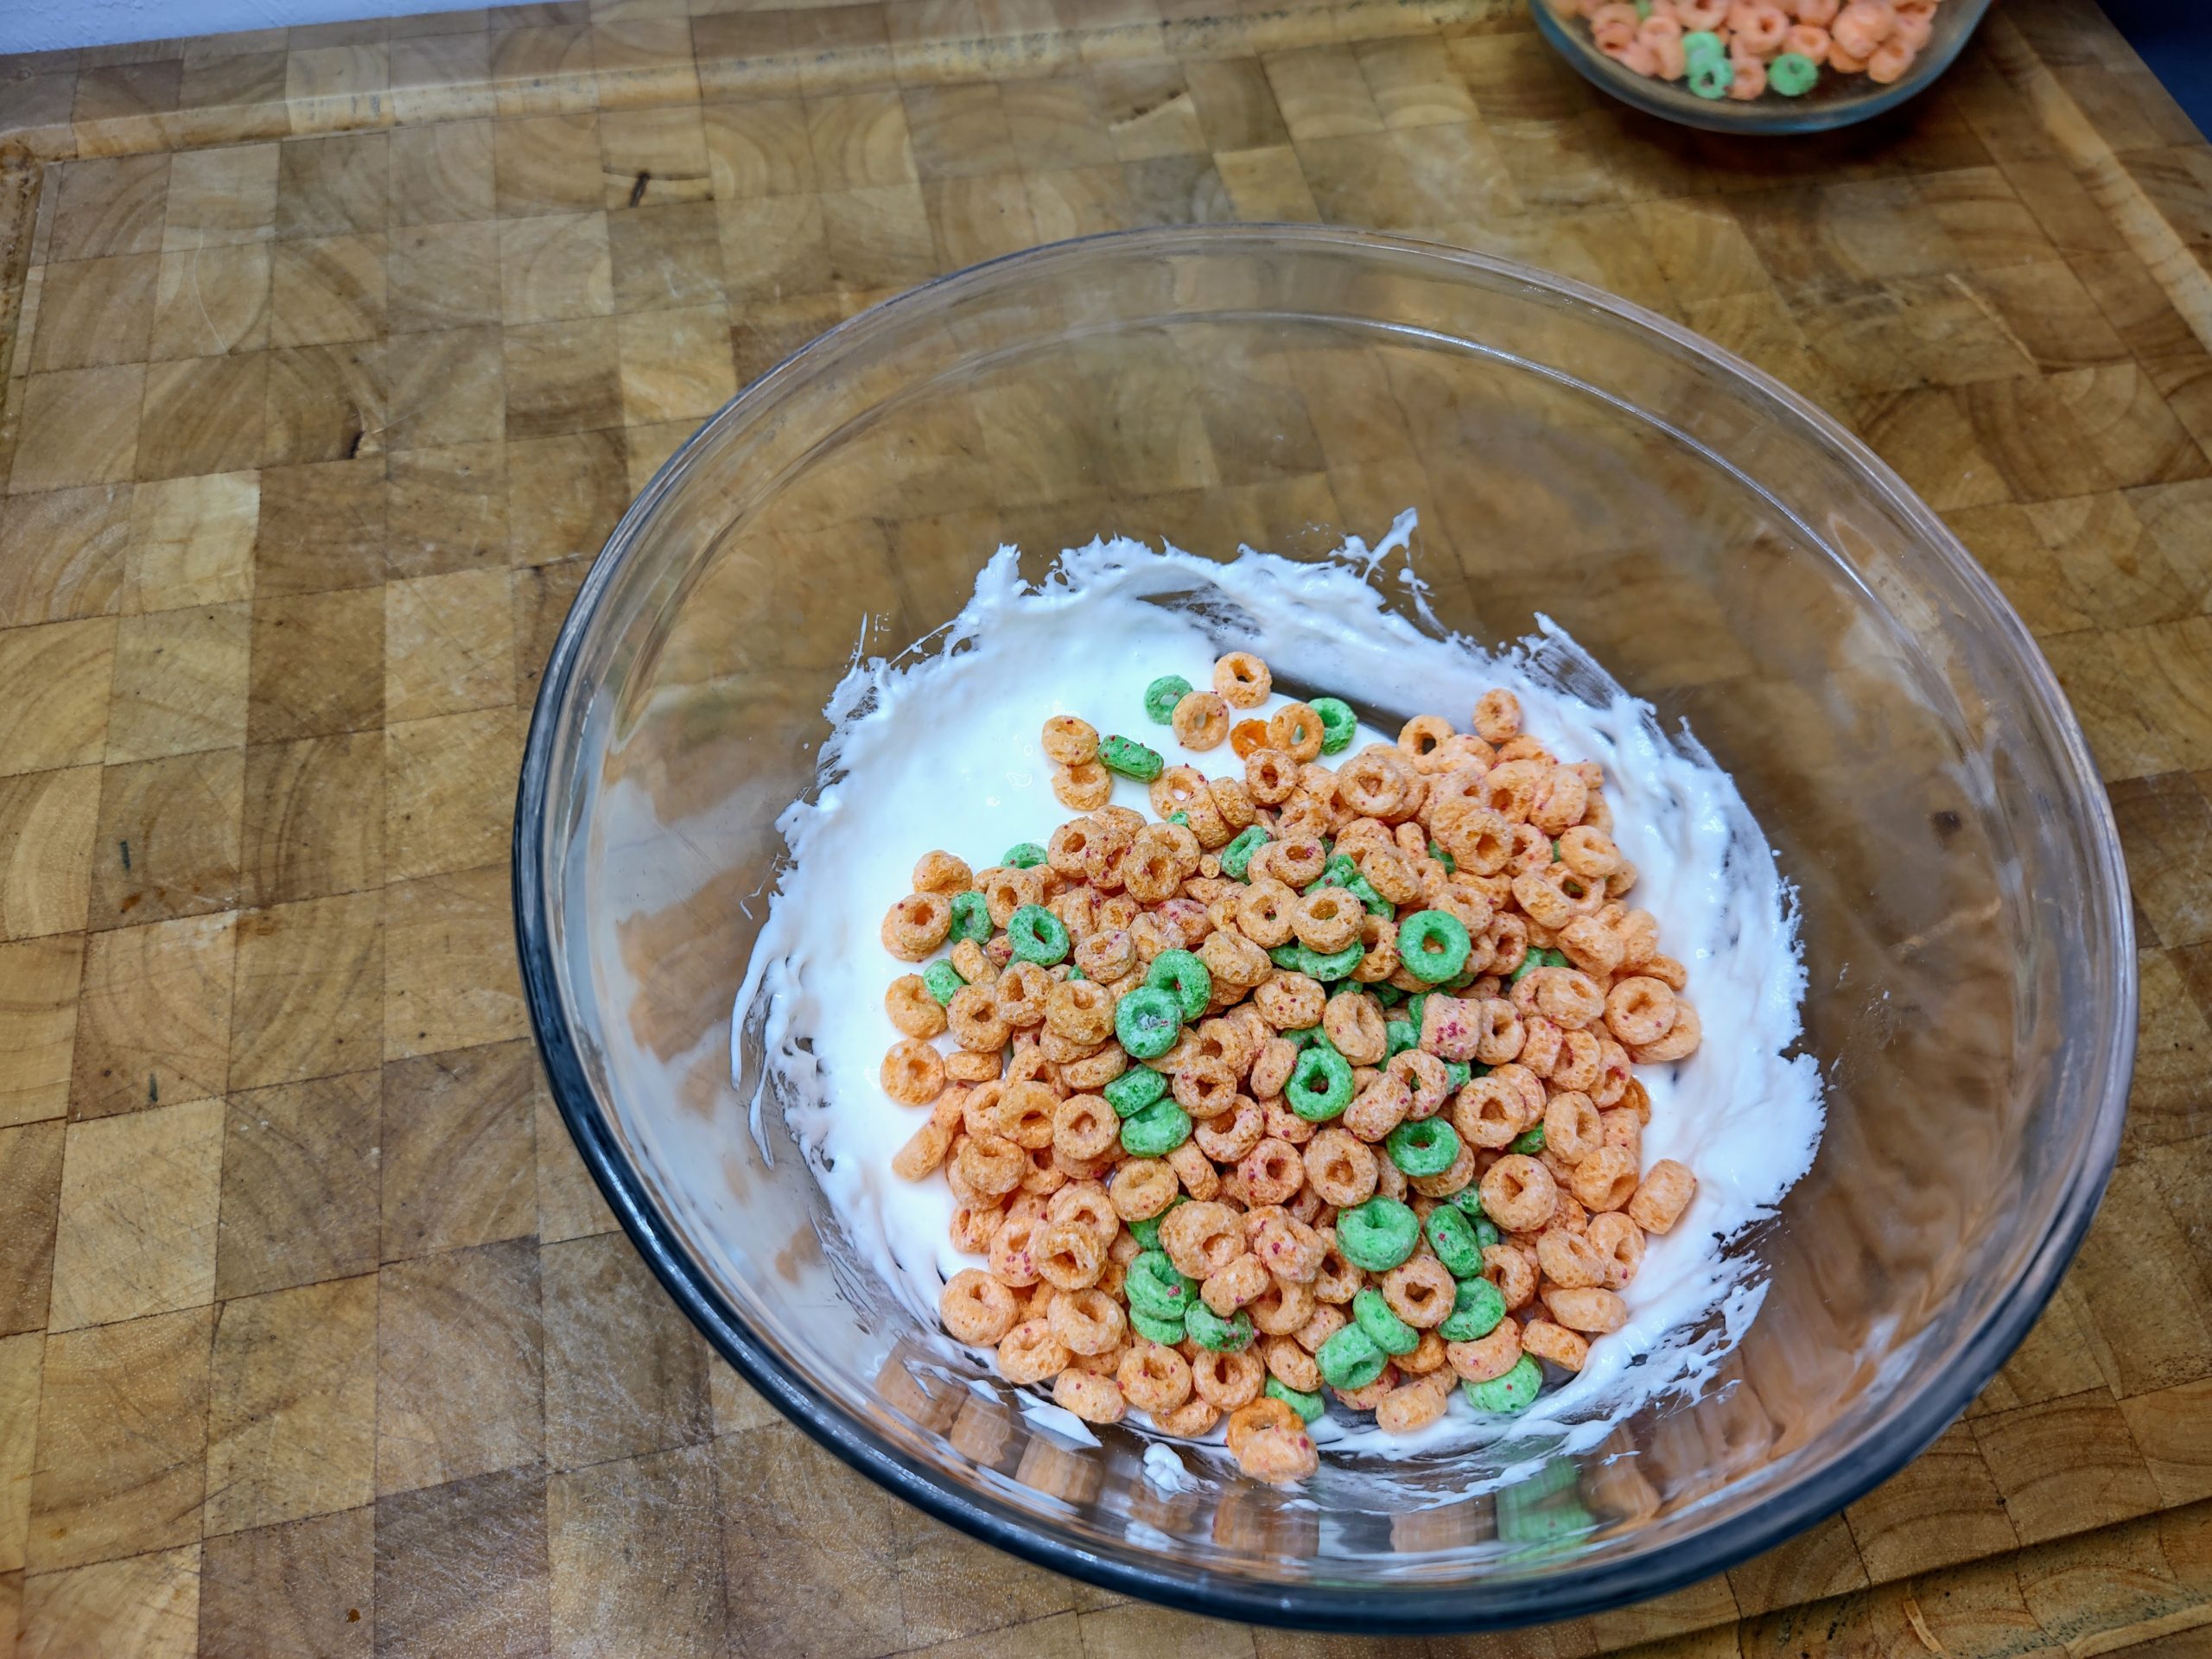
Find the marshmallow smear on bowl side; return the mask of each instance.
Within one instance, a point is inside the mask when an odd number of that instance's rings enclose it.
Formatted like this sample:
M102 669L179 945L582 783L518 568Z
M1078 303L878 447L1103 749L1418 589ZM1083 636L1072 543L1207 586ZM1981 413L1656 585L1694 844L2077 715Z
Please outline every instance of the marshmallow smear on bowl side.
M1256 1478L1298 1481L1333 1454L1425 1455L1553 1425L1567 1451L1587 1449L1646 1402L1701 1387L1758 1313L1764 1287L1754 1255L1729 1247L1810 1168L1824 1120L1816 1064L1796 1050L1805 980L1793 897L1738 789L1687 731L1669 734L1556 625L1494 653L1433 626L1409 561L1410 512L1378 543L1300 563L1247 550L1226 565L1118 539L1070 550L1033 586L1001 547L957 617L899 658L857 661L833 694L816 789L779 817L789 855L733 1014L733 1065L754 1114L781 1108L851 1247L916 1317L1081 1421L1225 1447ZM1376 586L1392 557L1421 624L1389 607Z

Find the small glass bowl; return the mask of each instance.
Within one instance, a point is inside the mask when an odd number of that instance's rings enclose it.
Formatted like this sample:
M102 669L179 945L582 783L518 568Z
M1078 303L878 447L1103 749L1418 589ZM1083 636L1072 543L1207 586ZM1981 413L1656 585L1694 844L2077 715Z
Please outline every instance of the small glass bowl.
M1671 122L1707 130L1733 133L1793 134L1824 131L1866 121L1908 101L1938 79L1959 55L1989 9L1989 0L1943 0L1934 13L1931 37L1903 78L1889 85L1878 85L1861 73L1841 78L1824 72L1818 85L1800 98L1785 98L1770 91L1749 102L1700 98L1683 83L1639 75L1599 50L1582 16L1558 15L1549 0L1530 0L1530 9L1540 34L1580 75L1623 102Z

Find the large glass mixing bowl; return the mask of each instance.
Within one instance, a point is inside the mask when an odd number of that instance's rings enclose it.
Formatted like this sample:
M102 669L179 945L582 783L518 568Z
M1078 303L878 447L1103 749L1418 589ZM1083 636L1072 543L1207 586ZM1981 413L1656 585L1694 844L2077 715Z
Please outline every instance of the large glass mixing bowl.
M1031 1559L1124 1592L1244 1618L1380 1630L1473 1627L1572 1616L1676 1586L1778 1542L1893 1473L1953 1420L2031 1326L2083 1234L2116 1154L2136 1022L2130 916L2115 834L2082 737L2022 624L1936 519L1869 451L1776 382L1667 323L1587 289L1497 260L1335 230L1252 227L1141 232L1035 250L949 277L866 313L817 341L734 399L674 456L626 515L582 588L543 680L518 803L514 880L529 1004L562 1111L614 1210L675 1299L757 1389L843 1459L930 1512ZM1516 638L1547 612L1732 771L1802 899L1807 1044L1826 1077L1828 1124L1816 1164L1770 1223L1732 1243L1769 1277L1764 1310L1700 1397L1643 1411L1579 1458L1533 1436L1478 1455L1328 1466L1303 1491L1274 1490L1205 1465L1182 1491L1148 1481L1135 1432L1073 1442L904 1313L852 1252L776 1110L753 1126L729 1080L728 1018L782 850L774 817L812 783L825 699L854 657L921 641L963 604L980 563L1003 538L1035 562L1101 532L1124 532L1228 559L1241 542L1310 558L1421 509L1415 556L1441 622L1485 643Z

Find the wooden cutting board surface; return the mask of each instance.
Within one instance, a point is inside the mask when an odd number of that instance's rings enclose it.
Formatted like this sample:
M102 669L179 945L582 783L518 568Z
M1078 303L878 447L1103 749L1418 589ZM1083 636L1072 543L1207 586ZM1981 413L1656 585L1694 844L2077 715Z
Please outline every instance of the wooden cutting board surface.
M2212 151L2088 0L2004 0L1949 78L1894 118L1822 140L1735 144L1631 118L1565 72L1504 0L1230 5L1220 0L929 0L785 10L573 1L0 60L0 1656L577 1653L1121 1656L1360 1653L1367 1647L1211 1624L1104 1596L971 1545L846 1473L713 1360L613 1230L543 1095L517 990L504 863L514 766L540 664L589 556L635 487L734 388L829 323L925 276L1027 244L1134 224L1250 218L1372 225L1510 254L1623 293L1741 352L1850 422L1942 512L2020 607L2076 704L2116 804L2138 898L2144 1029L2126 1147L2104 1210L2049 1315L1962 1421L1889 1485L1777 1553L1652 1605L1433 1652L1573 1656L1662 1639L1677 1654L2200 1654L2212 1637Z

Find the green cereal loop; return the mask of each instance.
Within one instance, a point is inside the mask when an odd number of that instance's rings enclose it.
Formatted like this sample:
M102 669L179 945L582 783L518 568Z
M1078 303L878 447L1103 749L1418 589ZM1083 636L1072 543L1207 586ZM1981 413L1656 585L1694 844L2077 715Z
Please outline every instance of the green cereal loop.
M1567 969L1572 966L1565 952L1552 948L1539 953L1545 965L1552 968Z
M1520 963L1509 976L1508 985L1517 985L1528 974L1546 964L1541 960L1541 952L1529 950L1524 955Z
M1071 965L1068 975L1068 979L1075 981L1080 981L1086 978L1079 968Z
M1037 867L1046 861L1047 850L1040 844L1030 841L1016 844L1007 850L1000 861L1002 865L1026 868Z
M1221 870L1231 879L1241 881L1247 880L1250 859L1255 852L1271 838L1264 826L1254 823L1243 830L1224 848L1219 856Z
M1453 1311L1440 1325L1440 1335L1447 1342L1478 1340L1491 1333L1507 1313L1503 1296L1497 1285L1486 1278L1471 1276L1462 1279L1457 1286ZM1439 1210L1436 1215L1458 1213L1448 1210Z
M1406 994L1396 987L1383 982L1367 987L1370 993L1386 1007L1393 1007L1406 1000Z
M1182 1319L1163 1319L1132 1307L1128 1315L1131 1328L1141 1338L1163 1345L1177 1346L1185 1339L1186 1329Z
M1157 752L1133 740L1116 734L1103 738L1098 744L1097 759L1109 771L1147 784L1158 779L1164 768L1164 760Z
M1357 867L1348 855L1332 854L1325 859L1324 871L1302 891L1303 894L1310 894L1325 887L1346 887L1360 874Z
M1428 846L1428 856L1440 862L1444 867L1447 874L1456 873L1456 859L1439 843L1432 840Z
M1357 734L1357 717L1349 704L1333 696L1315 698L1309 705L1320 720L1323 730L1321 753L1338 754L1350 746Z
M970 940L980 943L989 939L993 930L987 901L981 892L971 889L955 895L950 901L950 924L949 938L953 944Z
M1447 1079L1447 1087L1455 1091L1470 1081L1474 1069L1471 1063L1457 1061L1444 1061ZM1486 1076L1490 1068L1484 1067L1484 1071Z
M1390 1020L1386 1025L1386 1063L1399 1053L1418 1048L1420 1033L1415 1027L1403 1020Z
M1130 1306L1157 1319L1182 1320L1197 1300L1195 1283L1179 1271L1163 1251L1148 1249L1139 1255L1130 1264L1124 1277L1124 1290Z
M923 970L921 976L929 993L941 1005L948 1004L966 982L949 962L941 961L931 963Z
M1168 1092L1168 1080L1162 1073L1141 1066L1127 1070L1104 1085L1102 1093L1121 1117L1128 1118L1158 1101Z
M1514 1138L1509 1144L1509 1149L1511 1153L1532 1156L1541 1153L1544 1148L1546 1138L1544 1126L1540 1123Z
M1542 1374L1535 1358L1524 1352L1508 1372L1498 1377L1479 1383L1462 1382L1463 1390L1476 1409L1485 1414L1516 1415L1528 1409L1535 1402L1541 1388Z
M1179 675L1167 674L1155 678L1147 687L1143 695L1143 703L1147 715L1154 723L1167 725L1171 723L1175 705L1194 690L1190 682Z
M1211 1351L1237 1353L1249 1346L1255 1337L1255 1328L1249 1313L1238 1308L1229 1319L1223 1319L1201 1300L1194 1300L1184 1316L1187 1336Z
M1689 60L1686 79L1693 94L1709 100L1716 100L1726 95L1734 80L1734 67L1725 57L1709 55ZM1497 1383L1484 1383L1482 1388L1493 1388Z
M1820 79L1820 68L1808 57L1796 52L1785 52L1777 55L1768 65L1768 86L1782 96L1798 97L1810 91Z
M1386 1272L1402 1264L1412 1255L1420 1236L1420 1223L1413 1210L1400 1201L1379 1195L1338 1214L1337 1224L1338 1247L1352 1265L1370 1272Z
M1427 1003L1432 992L1423 991L1409 995L1406 1005L1407 1017L1418 1031L1423 1024Z
M1024 905L1018 907L1009 919L1007 931L1014 957L1048 967L1063 960L1069 952L1070 942L1066 929L1059 918L1040 906Z
M1444 982L1440 988L1448 993L1457 995L1473 982L1480 976L1470 967Z
M1301 1050L1316 1044L1332 1049L1333 1046L1319 1026L1280 1032L1278 1035L1292 1043L1294 1048Z
M1716 58L1726 60L1726 49L1718 34L1709 30L1687 31L1681 38L1686 58L1694 62L1703 59Z
M1440 1174L1450 1169L1459 1155L1460 1141L1452 1126L1440 1115L1427 1118L1400 1122L1386 1137L1386 1147L1394 1163L1409 1177L1424 1177Z
M1141 987L1123 995L1116 1008L1115 1025L1118 1040L1131 1057L1141 1060L1155 1058L1169 1051L1179 1038L1182 1022L1180 1004L1170 992L1150 987Z
M1376 1381L1389 1361L1383 1351L1356 1324L1344 1325L1322 1344L1315 1357L1326 1385L1341 1392L1356 1391Z
M1334 953L1322 954L1301 944L1293 943L1275 947L1268 953L1272 963L1287 971L1301 973L1322 982L1345 978L1365 955L1364 947L1356 942Z
M1276 1399L1291 1407L1306 1424L1310 1425L1325 1414L1326 1404L1319 1393L1308 1393L1293 1389L1271 1374L1267 1380L1264 1391L1268 1396Z
M1161 1099L1137 1112L1122 1122L1119 1140L1125 1153L1141 1158L1162 1158L1182 1144L1192 1134L1192 1120L1173 1100Z
M1304 1049L1284 1090L1284 1098L1297 1116L1306 1122L1323 1122L1340 1116L1351 1102L1353 1089L1352 1066L1339 1052L1316 1046Z
M1424 1229L1437 1257L1457 1280L1477 1278L1483 1266L1480 1249L1476 1241L1472 1223L1462 1211L1449 1204L1440 1204L1430 1212Z
M1394 1357L1411 1352L1419 1344L1419 1332L1397 1317L1381 1292L1370 1287L1360 1289L1354 1297L1352 1306L1355 1322L1376 1345Z
M1422 910L1406 918L1399 923L1397 941L1402 963L1414 976L1432 983L1450 980L1463 971L1468 961L1471 942L1465 925L1448 911Z
M1173 949L1161 951L1153 961L1147 972L1144 983L1147 988L1171 991L1176 998L1185 1020L1196 1020L1203 1014L1212 995L1211 974L1201 958L1186 950Z
M1344 885L1363 905L1369 913L1388 918L1395 915L1395 906L1382 898L1363 874L1357 874Z
M1158 1236L1160 1224L1176 1208L1189 1201L1186 1195L1179 1192L1158 1215L1127 1224L1128 1229L1144 1251L1156 1251L1160 1249Z
M1188 828L1190 824L1190 818L1187 811L1178 810L1168 814L1165 821Z
M1560 844L1558 840L1554 839L1550 842L1552 857L1551 861L1555 863L1561 861L1560 849Z
M1650 0L1635 0L1635 10L1639 21L1649 16L1651 10Z

